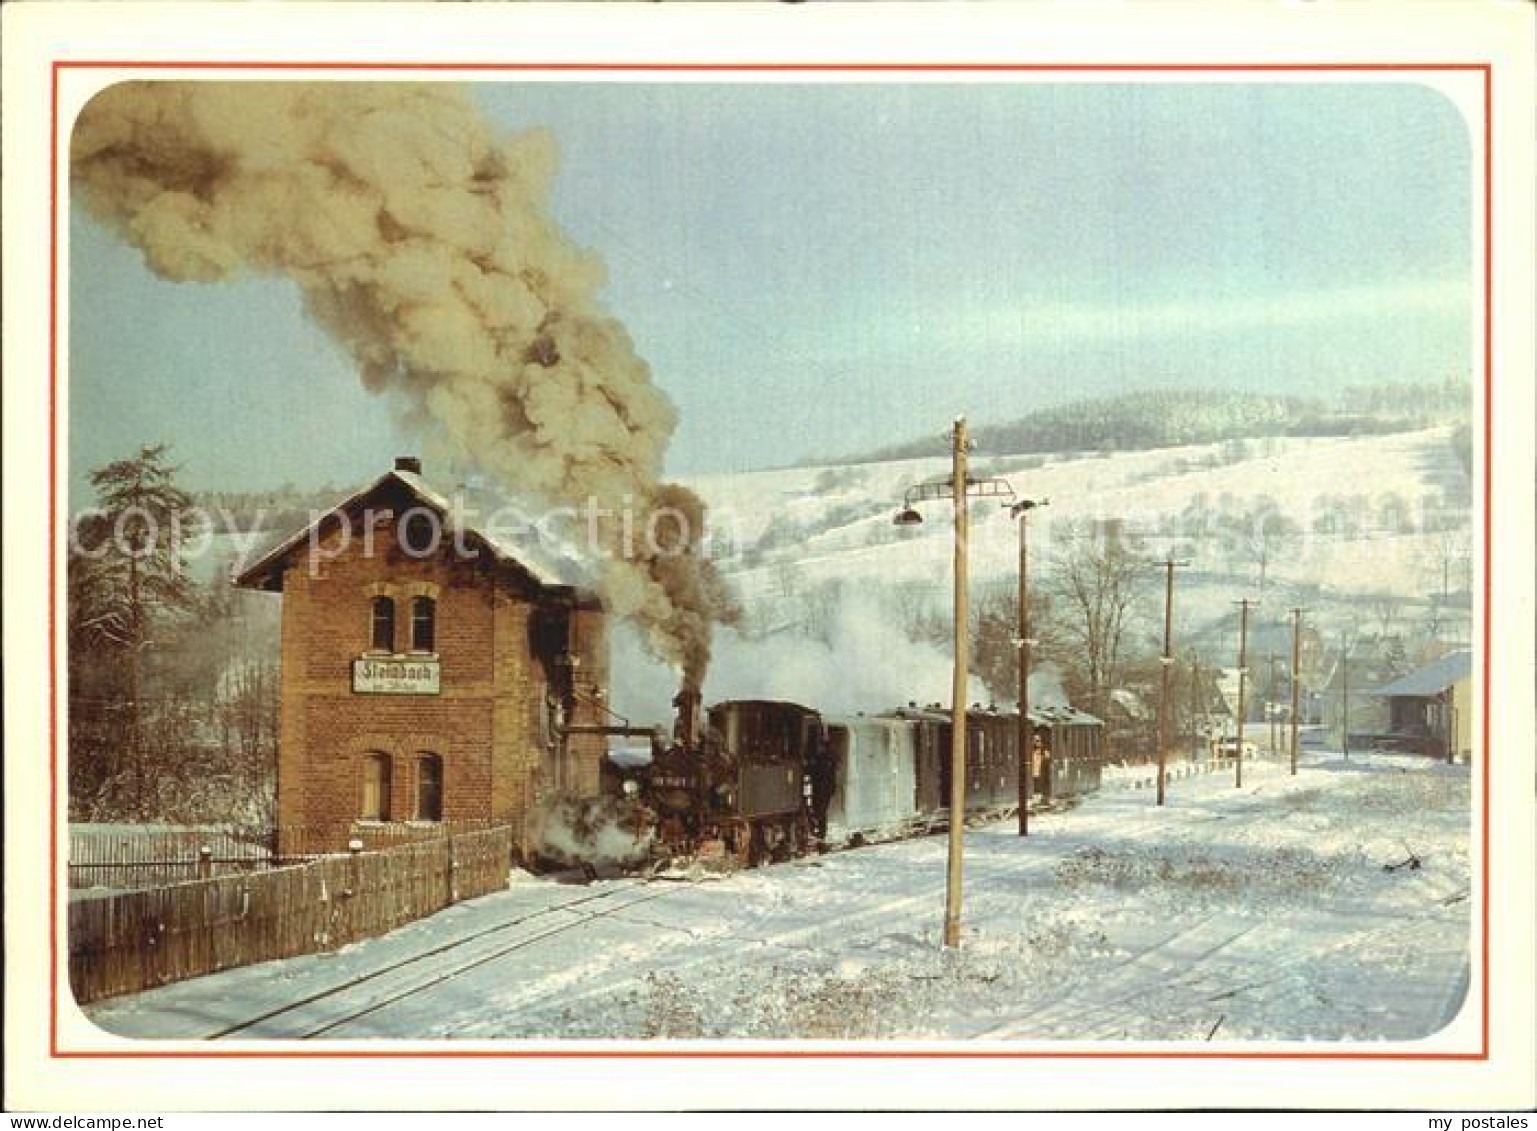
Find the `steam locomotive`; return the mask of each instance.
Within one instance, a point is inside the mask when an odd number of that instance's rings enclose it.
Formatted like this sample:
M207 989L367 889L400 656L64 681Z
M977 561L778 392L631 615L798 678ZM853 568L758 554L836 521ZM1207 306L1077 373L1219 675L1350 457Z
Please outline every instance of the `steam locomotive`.
M724 857L747 867L811 852L934 831L950 824L951 716L937 707L908 706L883 715L828 716L798 703L738 699L715 704L701 720L698 698L685 691L676 702L678 719L671 745L657 745L646 765L605 765L606 789L629 797L652 813L656 846L669 858ZM1031 767L1031 795L1054 801L1097 790L1102 766L1100 720L1068 707L1031 709L1031 733L1043 741ZM1003 813L1018 804L1018 714L974 707L966 713L965 816Z

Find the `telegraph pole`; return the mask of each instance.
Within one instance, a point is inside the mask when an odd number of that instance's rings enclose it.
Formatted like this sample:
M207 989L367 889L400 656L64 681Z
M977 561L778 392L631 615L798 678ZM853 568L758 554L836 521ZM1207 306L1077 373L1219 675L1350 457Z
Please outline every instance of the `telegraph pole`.
M1341 663L1342 693L1342 749L1344 760L1349 761L1349 695L1348 672L1348 645L1342 640Z
M1191 718L1192 740L1192 761L1199 761L1200 747L1200 731L1199 720L1201 716L1198 691L1199 685L1200 667L1198 653L1191 651Z
M967 497L968 438L965 416L957 416L953 432L954 558L954 655L952 699L951 786L950 794L945 946L959 948L962 889L962 862L965 801L966 700L968 679L969 617L968 566L969 519Z
M1239 663L1239 678L1237 732L1235 771L1235 788L1241 788L1242 784L1243 752L1245 715L1245 699L1247 668L1247 634L1248 614L1251 607L1257 607L1259 602L1246 598L1236 602L1241 608Z
M1029 720L1029 703L1028 682L1033 642L1030 637L1028 582L1027 532L1029 512L1038 506L1048 505L1049 500L1022 499L1008 508L1019 519L1018 634L1018 782L1017 789L1018 811L1018 836L1028 836L1028 805L1033 793L1033 729Z
M1279 723L1276 711L1276 665L1278 658L1272 651L1268 656L1268 685L1266 699L1266 711L1270 724L1269 749L1271 757L1277 756L1279 749Z
M1161 661L1161 690L1159 706L1156 805L1161 806L1165 804L1166 781L1166 761L1169 742L1168 731L1170 715L1169 690L1170 672L1174 662L1171 647L1174 570L1189 563L1178 562L1170 557L1162 563L1166 571L1166 593L1163 646Z
M1294 777L1297 773L1299 746L1299 700L1300 636L1302 608L1294 606L1291 610L1293 621L1293 641L1291 667L1291 726L1290 749L1290 772Z

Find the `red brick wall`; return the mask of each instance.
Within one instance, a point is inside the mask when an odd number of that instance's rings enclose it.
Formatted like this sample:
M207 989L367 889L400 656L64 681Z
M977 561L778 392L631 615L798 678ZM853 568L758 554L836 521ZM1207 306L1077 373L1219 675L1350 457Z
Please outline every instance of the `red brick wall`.
M415 559L400 550L392 522L377 525L368 544L358 522L348 536L333 532L314 557L301 547L284 574L282 624L282 692L278 803L280 825L316 827L352 822L361 813L363 758L375 751L391 755L391 820L415 817L417 756L427 751L443 758L443 815L446 820L502 818L519 823L548 780L553 766L544 716L547 669L531 652L530 623L538 596L517 572L456 559L448 546L429 559ZM372 599L379 594L396 599L396 651L406 652L410 644L411 598L420 593L436 597L436 650L441 662L439 695L354 694L351 664L370 647ZM601 610L578 610L573 618L573 646L579 658L577 684L586 696L607 683L607 651ZM602 738L573 738L567 762L569 786L595 793ZM573 721L601 722L601 712L579 705Z

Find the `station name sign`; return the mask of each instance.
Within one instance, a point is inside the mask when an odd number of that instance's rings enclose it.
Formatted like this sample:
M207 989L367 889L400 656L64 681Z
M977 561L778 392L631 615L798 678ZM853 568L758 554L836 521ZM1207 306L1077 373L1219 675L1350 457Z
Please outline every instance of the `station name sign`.
M440 690L440 661L436 659L410 659L406 660L359 658L352 662L352 689L354 693L375 694L438 694Z

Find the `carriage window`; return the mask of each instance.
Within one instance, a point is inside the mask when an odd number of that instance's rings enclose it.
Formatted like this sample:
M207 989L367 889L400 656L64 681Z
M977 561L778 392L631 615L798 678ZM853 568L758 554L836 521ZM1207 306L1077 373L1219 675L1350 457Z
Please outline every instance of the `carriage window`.
M372 600L371 643L372 648L379 651L394 652L395 607L393 599L385 596L377 596Z
M442 793L443 774L441 757L431 754L422 754L417 761L417 793L416 820L437 822L442 820Z
M417 596L412 602L412 650L422 652L433 652L435 643L435 599L425 596Z
M363 772L361 818L367 820L388 820L390 812L390 760L388 754L372 753L365 756L363 763Z

